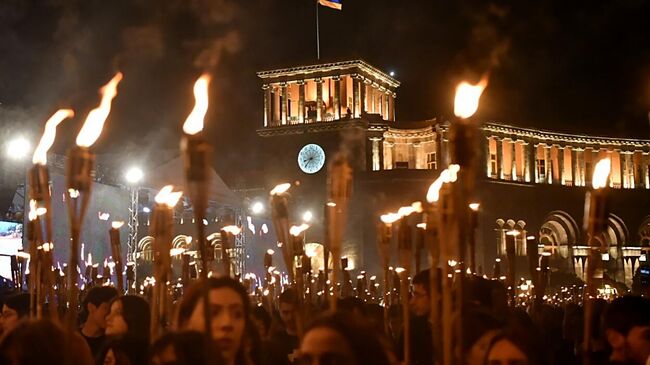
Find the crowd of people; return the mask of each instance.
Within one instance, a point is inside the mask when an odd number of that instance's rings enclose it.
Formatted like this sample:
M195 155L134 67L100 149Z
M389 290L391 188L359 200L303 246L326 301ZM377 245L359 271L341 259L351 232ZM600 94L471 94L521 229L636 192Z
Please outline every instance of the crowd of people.
M354 296L339 298L335 311L324 301L322 305L301 303L300 294L290 287L283 291L271 308L254 302L240 282L229 277L209 278L207 282L195 281L175 305L175 318L153 339L150 305L144 298L134 295L120 295L114 287L97 286L85 291L79 313L77 331L71 331L56 320L30 318L30 294L19 293L4 297L0 319L0 364L28 365L37 364L163 365L200 364L245 365L393 365L404 364L404 338L409 337L410 365L442 365L433 340L429 273L426 269L412 278L409 302L391 306L386 324L382 306ZM650 300L639 296L622 296L610 302L595 299L592 319L591 350L586 356L582 353L584 314L581 305L569 303L562 306L513 307L508 304L506 288L499 281L469 275L465 281L462 309L462 338L454 364L462 362L468 365L512 365L591 364L623 364L646 365L650 356ZM411 326L403 326L400 305L409 305ZM403 333L405 327L409 327L410 337ZM209 308L204 309L206 298ZM211 317L206 322L205 313Z

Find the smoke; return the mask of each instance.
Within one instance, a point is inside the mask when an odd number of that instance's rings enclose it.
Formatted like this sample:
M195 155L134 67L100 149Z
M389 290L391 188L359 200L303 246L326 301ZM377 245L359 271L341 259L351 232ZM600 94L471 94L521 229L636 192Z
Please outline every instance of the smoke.
M224 51L231 54L233 54L240 50L240 39L239 34L235 31L231 31L223 37L218 37L207 42L207 46L201 51L199 53L194 62L194 64L197 68L204 69L213 69L217 67Z

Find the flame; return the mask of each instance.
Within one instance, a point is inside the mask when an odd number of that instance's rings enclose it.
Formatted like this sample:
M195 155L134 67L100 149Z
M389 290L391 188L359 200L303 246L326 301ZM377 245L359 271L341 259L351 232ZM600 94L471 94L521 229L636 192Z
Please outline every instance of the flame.
M327 206L332 207L336 207L336 203L332 202L328 202L327 205Z
M487 78L483 78L478 84L474 85L470 84L467 82L462 82L457 86L454 104L454 113L457 117L465 119L470 117L477 111L479 104L479 100L483 91L487 86Z
M449 183L457 181L457 174L460 169L460 166L456 164L452 164L446 169L442 171L437 179L431 184L427 193L426 199L428 203L433 203L438 201L441 187L445 183Z
M267 234L269 230L268 231L268 226L265 224L263 224L261 228L262 233Z
M193 90L195 101L195 105L192 111L187 118L183 126L184 133L191 135L195 135L203 130L204 120L208 107L209 102L208 99L208 86L210 81L210 77L208 74L204 74L195 82Z
M102 98L99 106L96 108L90 111L77 137L76 142L79 147L90 147L97 140L101 133L105 121L110 113L112 100L117 94L117 86L124 76L119 71L100 91L102 94Z
M102 212L98 212L98 219L101 220L106 221L110 218L110 214L108 213Z
M470 202L469 207L472 211L478 211L478 210L480 206L480 204L478 203L471 203Z
M268 249L267 252L268 255L273 255L275 253L274 250L270 249Z
M30 206L28 214L28 217L29 221L35 221L38 216L37 209L37 205L36 200L31 199L29 202L29 206Z
M608 158L601 160L596 164L593 175L592 179L592 183L593 189L598 189L606 187L611 168L611 160Z
M70 198L74 199L79 197L80 196L80 192L78 190L74 189L70 188L72 189L68 189L68 191Z
M185 240L187 245L191 244L191 243L193 239L193 237L191 236L186 236Z
M298 236L304 231L310 227L310 226L304 223L299 226L292 226L290 229L290 234L293 236Z
M25 259L30 259L30 254L22 251L18 251L16 254L17 257Z
M270 195L280 195L286 192L291 186L291 184L289 183L283 183L278 185L277 185L270 191Z
M170 208L173 208L181 197L183 192L173 192L173 185L168 185L163 187L155 197L155 203L162 205L166 205Z
M396 267L395 270L396 273L399 274L400 274L406 271L405 268L400 267Z
M74 115L74 111L69 109L60 109L49 118L45 125L44 132L39 143L34 152L32 162L35 164L46 165L47 161L47 152L54 142L56 133L56 128L61 122L67 118L72 118Z
M121 228L124 224L124 222L122 221L113 221L111 224L111 225L113 229L117 229Z
M416 226L417 228L426 229L427 225L426 223L418 223Z
M415 212L415 209L411 206L403 206L405 207L400 207L397 213L399 215L402 217L406 217Z
M233 225L229 225L222 228L222 230L235 236L241 233L241 228L237 226Z
M389 225L395 222L401 218L401 215L397 213L391 213L385 214L380 217L380 220L384 223L388 225Z

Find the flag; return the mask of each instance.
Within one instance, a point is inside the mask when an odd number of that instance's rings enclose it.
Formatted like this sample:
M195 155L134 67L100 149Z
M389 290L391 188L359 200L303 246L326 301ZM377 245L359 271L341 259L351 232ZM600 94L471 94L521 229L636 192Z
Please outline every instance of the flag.
M343 0L318 0L319 4L327 7L335 9L340 10L342 9L342 5L341 1Z

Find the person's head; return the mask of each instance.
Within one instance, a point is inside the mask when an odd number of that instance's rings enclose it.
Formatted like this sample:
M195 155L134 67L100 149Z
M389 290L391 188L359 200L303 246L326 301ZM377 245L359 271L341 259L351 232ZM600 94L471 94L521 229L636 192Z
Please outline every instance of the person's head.
M429 314L431 301L430 296L430 270L424 270L416 274L413 278L412 282L413 288L413 292L409 303L411 311L418 316L424 316Z
M492 338L486 352L485 365L534 365L539 363L541 355L533 350L532 340L531 342L525 333L518 333L507 331L499 333Z
M107 365L133 365L146 364L148 357L147 349L149 344L147 339L127 337L117 337L109 340L103 348L99 355L98 360L101 361L100 364Z
M92 363L90 352L85 341L79 337L70 337L57 325L53 322L48 320L26 320L21 322L9 333L5 336L0 344L0 364L6 364L29 365L37 365L46 364L51 365L78 364L88 365ZM72 338L73 345L78 346L78 350L73 357L66 360L66 356L63 355L66 344L66 338Z
M212 364L221 364L223 361L217 353L213 353L215 348L205 346L206 342L203 333L192 331L183 331L181 332L171 332L164 335L154 342L150 350L150 363L153 365L182 365L205 364L206 355L213 360Z
M306 330L300 346L300 353L297 359L297 365L308 365L328 363L335 363L339 365L359 365L363 364L384 365L390 364L386 355L382 348L382 344L376 334L367 326L358 321L352 314L344 312L337 312L324 315L316 319Z
M485 309L480 307L476 307L468 311L463 321L463 345L468 365L480 365L484 362L488 348L492 340L498 333L503 324L493 316Z
M268 336L271 324L271 318L269 314L264 307L260 306L255 306L251 311L251 320L261 339L266 339Z
M295 314L298 300L296 292L291 288L284 291L279 297L279 310L280 318L283 324L288 331L295 331L296 327L296 321Z
M603 326L607 340L612 349L612 360L637 364L644 364L650 355L650 300L642 297L625 296L614 300L605 311L603 321Z
M25 317L29 314L30 302L30 294L22 293L10 296L6 299L2 307L2 310L0 314L0 332L5 333L11 330L18 324L19 320Z
M229 277L221 277L219 278L209 278L207 282L209 309L211 315L210 326L210 333L226 363L231 364L235 362L243 361L245 334L250 325L248 313L249 309L249 300L245 289L240 283ZM178 329L206 332L203 301L203 282L197 280L188 290L184 296L179 307L177 322Z
M110 309L109 303L118 295L116 288L105 286L97 286L90 289L87 293L82 303L82 307L83 313L82 312L83 322L84 322L94 325L101 329L106 329L106 317Z
M110 311L106 318L106 335L113 336L127 336L145 340L149 339L150 331L150 309L148 304L143 298L133 295L127 295L113 299L110 305Z

